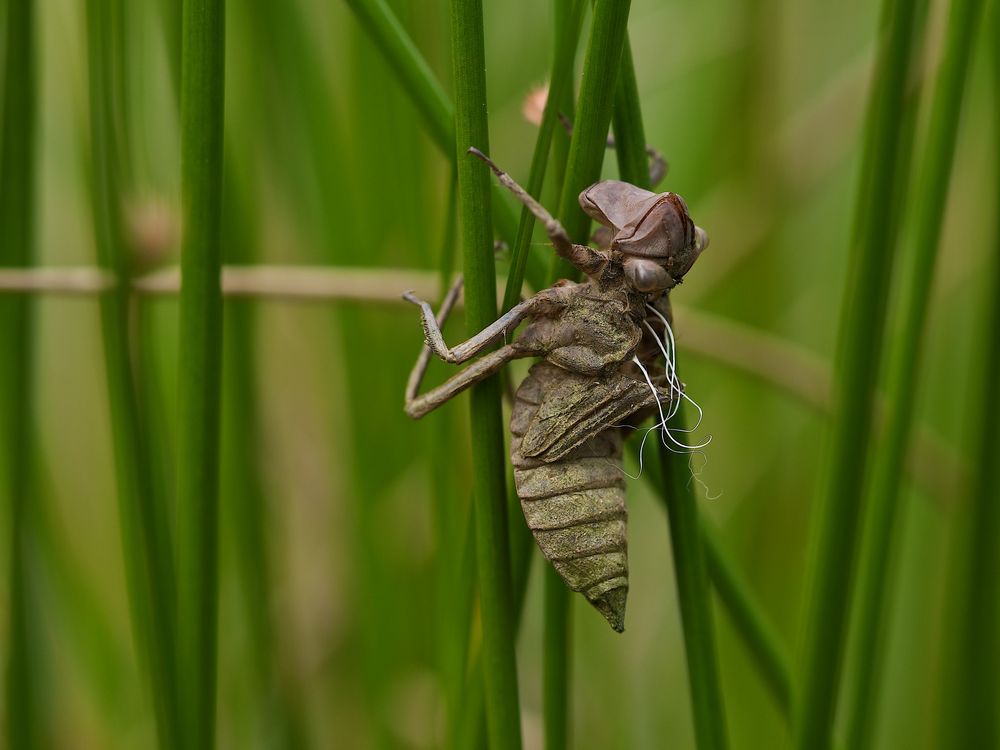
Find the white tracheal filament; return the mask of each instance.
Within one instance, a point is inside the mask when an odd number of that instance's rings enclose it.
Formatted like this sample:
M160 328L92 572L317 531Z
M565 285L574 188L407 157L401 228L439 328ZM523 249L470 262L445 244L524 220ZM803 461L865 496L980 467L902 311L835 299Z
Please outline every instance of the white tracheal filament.
M676 348L672 328L666 318L652 304L646 307L661 320L665 329L661 339L647 321L642 322L656 342L665 359L665 376L670 397L667 411L665 413L659 394L646 369L637 357L633 357L633 361L639 368L656 398L660 420L647 431L640 449L640 456L646 437L650 431L660 428L662 442L667 449L677 453L691 453L702 449L711 442L712 437L708 436L702 443L688 444L678 437L679 434L691 434L699 428L703 419L703 410L685 391L676 371ZM682 399L688 401L697 411L698 417L694 426L689 428L668 427L668 422L678 413Z

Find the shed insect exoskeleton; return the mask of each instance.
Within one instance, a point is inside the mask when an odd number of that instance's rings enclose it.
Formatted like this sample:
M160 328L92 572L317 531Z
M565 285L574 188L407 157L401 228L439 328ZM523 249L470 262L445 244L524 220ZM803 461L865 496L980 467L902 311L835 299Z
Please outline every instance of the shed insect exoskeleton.
M526 520L542 552L572 590L583 593L617 631L623 631L628 577L622 444L628 430L657 408L666 434L664 408L683 395L673 370L671 341L663 338L669 317L668 291L679 283L709 242L705 233L693 223L683 200L672 192L656 194L616 180L600 181L580 193L579 202L585 212L606 227L600 250L571 242L561 224L484 154L469 150L488 164L499 180L543 223L556 252L588 277L583 283L562 281L520 303L476 336L449 349L439 329L459 296L460 281L449 293L437 318L429 304L408 293L403 297L421 308L426 344L408 382L405 409L411 418L421 417L515 358L540 357L516 392L511 417L511 454L516 486ZM516 339L478 359L437 388L417 395L431 352L449 363L462 364L501 340L524 320L528 323ZM649 374L666 354L665 374L654 378Z

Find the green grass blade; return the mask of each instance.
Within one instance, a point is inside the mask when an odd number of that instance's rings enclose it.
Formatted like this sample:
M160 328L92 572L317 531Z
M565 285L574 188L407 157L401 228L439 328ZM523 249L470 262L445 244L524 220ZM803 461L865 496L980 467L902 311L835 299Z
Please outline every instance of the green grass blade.
M1000 746L1000 717L995 708L1000 689L1000 595L996 573L1000 566L1000 546L996 543L1000 532L1000 481L997 470L1000 459L1000 353L996 338L1000 325L1000 222L994 221L994 252L990 262L986 297L980 329L980 371L970 410L974 420L974 473L968 496L968 549L959 603L961 627L955 635L958 646L958 691L951 702L956 707L954 733L945 742L955 747L991 748ZM993 76L995 184L1000 190L1000 93L1000 47L996 42L1000 26L1000 5L995 2L987 27L991 35Z
M715 645L714 624L710 600L707 568L699 525L698 512L687 455L670 452L660 441L659 450L664 479L662 493L668 516L679 608L683 629L691 696L691 706L697 746L701 750L727 747L726 727ZM679 430L686 428L686 416L683 406L672 419L672 427Z
M546 564L544 568L543 687L543 710L545 745L546 750L558 750L569 747L569 717L570 669L573 637L571 626L571 592L551 564Z
M785 718L790 720L792 711L792 685L791 668L788 653L773 625L754 599L749 586L742 574L737 563L732 560L717 532L710 522L701 517L700 526L709 577L734 627L743 640L760 675Z
M429 125L428 132L445 154L454 150L455 135L454 124L454 108L428 65L385 0L345 0L376 44Z
M711 522L699 515L699 523L709 578L734 627L744 642L763 681L786 718L791 719L792 682L789 656L775 627L756 600L748 583L731 557ZM643 476L663 501L663 493L659 491L664 485L661 464L657 461L644 463ZM638 466L638 443L633 442L626 447Z
M736 630L744 641L762 679L786 718L790 719L792 690L789 656L775 627L754 597L749 585L725 547L712 523L700 515L699 522L709 577ZM661 465L655 461L644 464L643 477L657 491L664 486ZM628 445L628 450L638 466L638 444Z
M572 240L578 242L588 240L590 219L578 205L578 194L599 178L606 148L607 135L610 126L619 68L626 36L630 1L598 0L595 5L581 83L566 171L557 215ZM565 261L554 256L550 278L575 277L576 271Z
M388 5L382 0L345 0L358 17L365 29L369 33L423 117L428 131L435 142L449 159L455 160L453 117L443 115L454 111L454 105L448 100L430 68ZM518 222L506 196L492 202L491 209L498 233L513 247L516 241Z
M717 660L707 567L700 529L699 517L687 455L670 452L660 443L660 452L662 497L668 513L679 606L683 628L696 739L699 748L725 748L727 744L725 716ZM645 136L631 51L627 46L623 53L615 103L616 146L621 178L643 188L649 189L649 170L645 149ZM674 427L684 430L685 414L682 407L674 418Z
M572 84L577 47L585 6L584 0L559 0L554 4L555 30L555 45L547 99L534 150L526 189L528 193L537 199L541 196L554 135L559 125L559 106L568 96L572 100ZM508 310L520 301L521 292L535 220L534 216L527 208L523 208L511 257L511 262L502 305L502 311Z
M52 607L52 619L60 629L57 636L71 646L72 655L85 675L94 700L102 711L105 722L113 726L123 724L136 710L136 677L129 643L122 641L110 618L110 611L83 570L79 557L73 554L71 540L63 523L56 517L55 494L52 480L56 475L55 468L46 461L37 439L33 443L32 483L35 488L31 522L40 573L47 605Z
M181 113L183 226L180 342L178 471L177 475L178 663L179 697L182 721L182 746L195 750L214 746L216 665L218 477L222 320L220 275L223 144L224 66L224 0L185 0L183 10Z
M519 630L522 622L531 564L534 557L534 541L524 521L519 499L514 491L512 472L508 475L508 524L510 533L512 594L515 632ZM455 742L448 746L461 750L478 750L486 746L486 728L485 724L483 672L481 654L477 653L472 661L468 676L466 693L458 723L454 734Z
M601 0L596 4L591 28L560 202L559 219L574 242L587 242L591 221L578 205L578 193L599 178L604 156L622 48L626 37L629 2L609 2ZM547 750L560 750L568 746L570 634L570 592L551 566L545 566L545 655L543 667L545 737ZM576 278L577 270L553 254L549 279L550 283L560 277ZM546 107L547 112L558 106L564 91L550 92Z
M850 591L865 470L870 445L878 362L883 340L887 291L895 252L892 221L883 213L900 205L894 198L898 163L902 157L898 147L904 125L905 81L915 37L915 3L898 0L885 0L874 84L871 93L858 193L834 387L834 419L828 455L819 490L819 503L815 511L810 553L802 655L801 697L796 725L796 747L812 750L829 747L850 605Z
M488 734L492 748L517 748L521 746L513 619L506 500L505 462L499 377L492 377L472 388L470 398L477 561L483 633L483 656ZM492 226L490 221L491 177L488 167L465 152L472 146L489 153L482 8L481 0L451 0L451 36L455 102L456 155L459 185L459 208L464 264L467 331L472 336L495 319L497 312Z
M934 95L927 138L920 152L924 157L915 192L913 237L901 276L901 323L888 356L888 366L886 422L871 482L858 591L858 610L852 666L852 692L846 696L848 713L847 744L854 749L871 746L871 728L881 681L883 626L889 610L893 532L898 526L906 455L913 424L925 324L948 189L966 77L982 3L978 0L957 0L952 5L944 51Z
M174 747L179 740L175 662L173 561L164 498L152 475L149 437L141 414L133 367L133 355L130 339L130 299L128 284L133 258L125 238L123 180L121 130L126 122L117 94L124 76L114 53L124 46L119 34L123 21L112 4L92 0L87 3L88 59L90 93L93 215L99 264L118 279L120 285L100 298L102 333L113 439L123 549L134 639L150 681L161 747Z
M26 297L12 296L0 301L0 435L2 492L9 506L8 533L5 550L9 561L8 643L5 680L6 746L33 750L42 741L37 673L32 654L30 563L30 437L33 420L33 335L32 304ZM0 148L0 266L30 266L34 256L34 241L36 98L34 3L29 0L14 0L6 5L4 51L3 115Z

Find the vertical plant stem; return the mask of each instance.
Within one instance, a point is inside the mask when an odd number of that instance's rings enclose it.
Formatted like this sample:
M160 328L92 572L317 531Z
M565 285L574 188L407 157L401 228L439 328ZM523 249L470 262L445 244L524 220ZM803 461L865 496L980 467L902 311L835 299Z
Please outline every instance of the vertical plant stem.
M1000 326L1000 221L994 221L994 248L981 329L981 369L978 382L978 397L970 404L975 421L974 475L969 494L969 545L961 614L964 627L958 632L959 655L958 662L961 696L956 695L956 734L948 740L955 748L994 748L1000 746L1000 717L995 707L1000 688L1000 592L996 573L1000 566L1000 546L996 543L1000 533L1000 482L997 471L1000 459L1000 351L996 339ZM994 3L988 26L992 41L994 124L995 206L1000 203L1000 93L1000 47L996 42L1000 26L1000 5Z
M774 626L754 597L736 562L729 555L712 523L700 514L699 523L709 577L733 625L743 640L760 675L787 720L791 718L792 689L789 657ZM660 462L655 461L644 464L643 476L652 487L658 490L665 486ZM633 442L628 448L638 465L638 445ZM665 501L662 492L658 492L660 498Z
M788 654L775 629L751 595L750 588L743 576L738 565L731 558L713 525L702 516L700 526L709 577L735 629L741 636L760 675L786 720L791 719L792 707L792 680Z
M544 589L543 672L543 701L545 746L546 750L562 750L569 746L569 721L570 663L572 651L571 606L571 592L553 567L548 563L544 568L543 579Z
M687 454L672 453L660 441L659 448L662 477L662 496L668 513L678 600L683 628L696 740L700 750L723 748L727 745L725 717L715 645L714 628L707 569L698 512ZM631 51L627 46L623 55L616 96L615 123L616 146L621 178L647 190L650 186L649 171L645 149L646 142ZM682 407L673 418L674 428L685 429L685 411Z
M224 0L183 0L183 26L181 108L183 233L180 314L179 434L177 487L178 647L179 694L182 722L182 746L194 750L214 746L216 659L219 413L220 409L222 322L219 278L222 194L224 75Z
M537 199L541 196L554 135L559 123L559 107L569 94L571 98L575 57L585 5L584 0L557 0L554 4L555 34L554 53L546 102L534 149L526 190ZM529 209L523 207L511 258L511 263L501 311L506 312L519 302L535 219Z
M848 747L861 749L871 746L871 727L881 683L882 633L889 610L890 574L894 530L898 525L905 459L912 429L924 331L949 182L966 78L982 4L980 0L957 0L953 4L931 112L926 142L919 152L924 156L914 196L912 247L906 257L901 282L901 319L889 351L886 421L871 482L859 579L857 624L855 630L851 694L847 695Z
M727 747L726 728L715 645L714 624L709 593L708 576L698 518L698 512L687 455L671 452L660 441L659 450L664 477L663 496L668 515L679 609L682 621L691 695L693 721L697 745L700 750L723 748ZM683 406L672 419L672 427L679 430L686 429L686 415Z
M513 477L508 475L508 523L510 530L512 594L515 633L519 630L522 622L528 582L534 547L533 540L524 522L519 500L513 486ZM484 717L484 701L483 672L481 654L476 654L470 667L467 681L468 687L462 703L463 707L454 736L456 741L450 746L462 750L478 750L486 745L486 731Z
M573 242L587 242L590 220L578 205L577 198L580 191L599 177L611 119L614 90L625 37L630 3L599 0L596 4L584 66L579 100L560 201L559 218ZM561 750L568 746L569 690L569 669L571 649L570 609L570 592L551 566L545 566L545 656L543 667L545 736L547 750ZM565 261L553 256L549 282L562 276L574 278L577 271ZM550 92L545 111L550 112L560 103L562 91Z
M465 154L455 148L455 133L453 125L454 106L444 93L440 84L434 77L431 69L385 0L345 0L373 40L423 117L429 134L445 155L451 160L465 158ZM492 202L491 208L499 234L514 246L518 223L510 205L502 200Z
M93 215L99 264L118 279L118 284L100 299L102 333L114 448L122 537L134 639L150 681L161 747L174 747L179 742L174 631L174 600L173 561L164 497L152 474L149 436L140 411L129 336L130 322L129 275L133 261L124 236L122 177L123 144L119 134L128 118L115 94L124 88L124 73L118 54L124 46L124 6L91 0L87 4L88 56L91 129Z
M33 663L30 582L30 437L32 426L33 333L31 301L23 296L10 296L0 301L0 449L3 455L0 477L6 480L2 491L9 504L9 538L5 544L9 562L8 645L5 676L6 746L33 750L42 741L36 680L38 667ZM35 94L34 3L29 0L13 0L6 4L5 22L3 103L0 142L0 266L31 266L34 257L35 147Z
M863 484L871 437L872 413L885 318L885 306L895 251L894 222L884 213L896 209L897 167L899 161L906 78L914 36L915 3L899 0L884 0L874 85L871 93L851 247L833 397L835 419L814 517L807 583L802 656L801 700L796 725L796 746L804 750L820 750L829 746L850 605L850 592Z
M454 108L430 68L385 0L345 0L377 45L394 72L400 79L405 89L409 91L421 114L430 125L429 132L439 147L446 153L454 149Z
M477 561L483 633L483 656L487 722L490 748L520 748L521 744L507 522L504 448L502 430L499 378L493 377L471 388L470 401ZM464 262L467 328L471 336L493 321L497 311L490 211L490 172L486 165L466 155L470 147L489 150L482 9L481 0L451 0L451 35L455 106L455 134L459 192L459 209Z
M571 240L579 242L587 240L591 220L578 205L578 194L599 178L605 152L623 46L626 38L630 0L596 0L581 83L578 103L558 215ZM574 277L576 272L569 264L555 256L550 277Z

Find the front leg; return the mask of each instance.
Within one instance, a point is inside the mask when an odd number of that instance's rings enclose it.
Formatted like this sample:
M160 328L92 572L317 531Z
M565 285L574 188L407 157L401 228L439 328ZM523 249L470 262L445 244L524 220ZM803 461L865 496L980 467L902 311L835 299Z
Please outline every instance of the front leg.
M499 371L507 362L520 357L533 356L534 352L508 345L482 357L440 385L424 394L417 395L419 380L412 380L406 394L405 409L407 415L414 419L419 419L476 383Z
M518 304L482 331L466 341L451 348L446 345L441 332L440 325L429 303L419 299L410 292L405 292L403 298L421 308L421 316L426 342L435 355L447 362L454 364L461 364L475 356L508 332L513 330L526 318L545 306L551 304L551 294L543 292Z
M543 224L557 254L564 258L589 277L595 277L607 263L607 257L602 253L586 245L573 244L565 229L557 219L552 215L507 173L502 170L488 157L476 148L470 147L469 152L486 163L495 174L499 182L509 190Z

